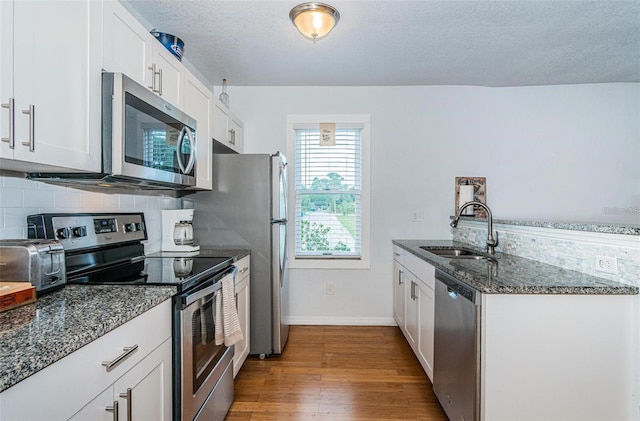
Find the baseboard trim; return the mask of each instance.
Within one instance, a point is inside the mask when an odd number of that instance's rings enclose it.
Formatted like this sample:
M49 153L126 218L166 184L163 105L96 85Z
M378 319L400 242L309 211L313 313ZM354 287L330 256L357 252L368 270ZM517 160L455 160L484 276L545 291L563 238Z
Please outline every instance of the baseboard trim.
M290 325L326 325L349 326L397 326L397 324L393 317L323 317L289 317L287 320Z

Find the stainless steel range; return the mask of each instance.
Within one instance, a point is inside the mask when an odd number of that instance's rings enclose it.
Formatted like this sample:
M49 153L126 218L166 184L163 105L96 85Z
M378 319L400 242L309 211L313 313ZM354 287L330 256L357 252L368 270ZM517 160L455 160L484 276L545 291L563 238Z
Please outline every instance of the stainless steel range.
M174 420L223 420L233 400L233 387L232 364L233 348L215 344L215 310L223 278L236 276L232 258L223 257L157 256L145 256L142 241L147 239L147 227L142 213L56 214L33 214L27 217L29 238L50 239L61 241L65 250L67 284L120 284L171 285L176 287L176 294L173 299L173 315L174 395L173 416Z

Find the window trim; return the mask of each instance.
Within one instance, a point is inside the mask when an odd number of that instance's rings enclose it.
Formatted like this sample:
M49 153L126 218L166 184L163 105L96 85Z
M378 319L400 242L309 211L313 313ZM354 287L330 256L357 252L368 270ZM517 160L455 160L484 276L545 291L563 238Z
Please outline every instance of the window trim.
M287 115L287 155L289 159L289 214L291 220L288 227L288 243L289 267L294 269L301 268L348 269L366 269L370 268L370 141L370 115ZM348 125L352 124L356 127L362 127L361 137L362 157L361 167L362 175L361 204L362 208L361 221L361 259L339 257L320 258L316 257L295 257L295 217L294 213L296 199L295 182L295 157L296 135L295 130L301 126L317 127L320 122L334 122L339 125Z

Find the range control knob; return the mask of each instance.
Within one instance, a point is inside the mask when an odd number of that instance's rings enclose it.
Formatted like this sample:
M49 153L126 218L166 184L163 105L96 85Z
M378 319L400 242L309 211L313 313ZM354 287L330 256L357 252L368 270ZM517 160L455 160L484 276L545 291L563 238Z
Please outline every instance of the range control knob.
M75 237L83 237L87 236L87 231L86 226L79 226L72 229L72 232Z
M124 228L125 232L135 232L139 229L138 228L137 224L133 223L126 223L128 224L124 224Z
M58 229L56 233L58 238L65 239L66 239L70 238L71 234L71 232L70 228L66 227Z

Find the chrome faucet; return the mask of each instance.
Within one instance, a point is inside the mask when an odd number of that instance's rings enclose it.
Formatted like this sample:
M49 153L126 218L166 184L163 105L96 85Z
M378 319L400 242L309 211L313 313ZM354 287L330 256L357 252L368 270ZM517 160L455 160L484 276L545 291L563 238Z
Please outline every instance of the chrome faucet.
M483 203L478 201L470 201L472 202L467 202L460 207L452 222L451 221L450 226L454 228L457 227L462 211L466 208L470 206L479 206L483 208L487 212L488 231L486 245L487 243L487 252L491 255L495 255L495 248L499 244L498 237L498 231L495 232L495 239L493 233L493 226L492 213L489 207Z

